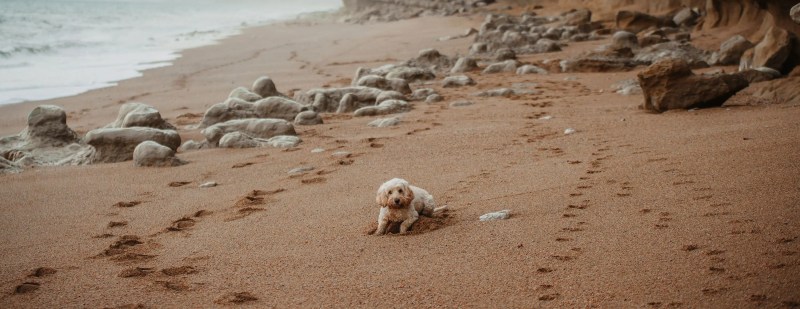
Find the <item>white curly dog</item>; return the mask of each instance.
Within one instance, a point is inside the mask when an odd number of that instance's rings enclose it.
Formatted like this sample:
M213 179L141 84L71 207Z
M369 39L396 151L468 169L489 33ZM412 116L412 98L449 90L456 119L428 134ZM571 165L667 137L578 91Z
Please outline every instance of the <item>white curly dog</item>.
M418 220L420 214L430 217L440 212L448 207L446 206L436 208L433 196L424 189L410 185L405 179L394 178L382 184L377 191L376 201L381 207L378 219L377 235L382 235L386 233L389 222L401 222L400 227L400 234L406 233L411 226Z

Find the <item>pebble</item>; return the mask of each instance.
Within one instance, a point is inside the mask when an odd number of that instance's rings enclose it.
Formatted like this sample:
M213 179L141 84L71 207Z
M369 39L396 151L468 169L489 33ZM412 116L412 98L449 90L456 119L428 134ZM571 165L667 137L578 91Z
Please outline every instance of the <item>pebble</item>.
M576 130L572 128L567 128L566 130L565 128L564 134L567 135L572 134L576 132Z
M451 102L450 107L459 107L468 106L474 104L474 103L470 101L461 100L459 101Z
M346 158L351 156L351 153L346 151L339 151L332 153L332 155L331 156L339 158Z
M216 187L218 184L216 182L212 181L211 182L207 182L200 185L198 186L201 188L207 188Z
M485 214L479 217L479 220L482 221L501 220L508 219L510 216L510 210L500 210L502 211L493 212Z
M296 175L308 172L309 171L314 170L314 167L308 166L302 166L290 170L288 173L290 175Z

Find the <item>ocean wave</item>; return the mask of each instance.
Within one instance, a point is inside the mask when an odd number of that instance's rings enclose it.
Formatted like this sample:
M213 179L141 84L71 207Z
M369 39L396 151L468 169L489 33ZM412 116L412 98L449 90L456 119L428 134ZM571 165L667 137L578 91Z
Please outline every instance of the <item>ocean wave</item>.
M16 55L21 54L38 54L52 52L53 48L48 45L43 46L18 46L10 48L0 50L0 57L6 58L10 58Z

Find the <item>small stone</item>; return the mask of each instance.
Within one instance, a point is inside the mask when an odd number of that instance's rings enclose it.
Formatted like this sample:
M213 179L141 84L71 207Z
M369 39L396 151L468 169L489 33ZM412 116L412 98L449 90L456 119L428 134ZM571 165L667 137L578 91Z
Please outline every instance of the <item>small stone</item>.
M553 119L553 116L549 115L545 115L547 116L543 116L538 119L540 120L548 120Z
M325 149L321 148L316 148L311 150L311 153L321 153L325 151Z
M298 167L290 170L288 173L290 175L297 175L301 174L314 170L314 167L308 166L301 166L303 167Z
M350 152L344 151L337 151L331 154L332 157L341 158L346 158L351 156L352 155Z
M198 186L201 188L207 188L216 187L218 184L216 182L212 181L204 183Z
M473 102L464 100L460 100L458 101L452 102L450 105L450 107L462 107L471 105L475 104Z
M567 135L571 134L576 133L576 130L572 128L567 128L566 130L565 128L564 134Z
M510 210L500 210L502 211L493 212L485 214L479 217L479 220L482 221L501 220L508 219L510 216Z
M434 103L443 101L444 99L441 95L437 94L430 94L425 100L426 103Z
M455 76L450 76L444 79L443 82L443 87L447 88L448 87L459 87L463 86L474 85L476 84L474 80L467 76L463 75L459 75Z

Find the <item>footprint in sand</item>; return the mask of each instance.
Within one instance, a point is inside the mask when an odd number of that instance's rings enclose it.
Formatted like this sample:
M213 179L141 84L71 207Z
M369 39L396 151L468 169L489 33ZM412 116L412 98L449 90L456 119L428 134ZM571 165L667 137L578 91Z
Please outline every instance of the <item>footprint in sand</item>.
M57 270L49 267L39 267L35 269L34 269L30 275L28 276L31 277L45 277L57 273Z
M95 257L110 257L111 260L119 262L133 262L149 260L156 257L155 255L146 254L146 251L152 246L143 246L144 242L136 235L126 235L122 236L101 253Z
M184 181L173 181L175 182L171 182L167 185L170 187L181 187L191 183L192 182Z
M312 178L302 179L301 182L303 184L313 184L322 183L326 181L326 178L322 177L314 177Z
M123 208L128 208L136 206L143 203L141 202L143 201L133 201L127 202L121 201L116 203L112 206Z
M556 299L561 295L557 293L553 293L555 294L549 294L543 295L538 298L541 301L551 301Z
M178 267L173 267L162 269L161 271L164 275L171 276L175 276L193 274L200 272L194 267L192 266L180 266Z
M194 226L195 225L197 221L188 217L184 217L182 218L177 220L173 222L171 226L166 229L169 231L183 231Z
M561 261L572 261L576 258L572 256L560 255L552 255L551 257L556 260Z
M110 221L107 226L109 228L113 228L126 226L128 225L128 221Z
M123 278L143 277L155 271L155 269L151 267L134 267L130 268L127 268L121 271L118 275L118 277Z
M155 282L155 283L169 290L179 292L187 291L191 290L191 286L182 280L169 280L165 281L163 280L159 280Z
M257 206L263 205L266 203L265 196L270 196L284 191L286 190L282 188L270 191L253 190L245 196L239 199L233 206L236 210L234 215L224 220L227 222L240 219L248 216L256 212L265 211L265 209Z
M23 294L30 293L37 290L41 287L41 283L35 282L29 281L31 282L25 282L21 284L16 287L14 293L17 294Z
M232 168L240 168L248 166L249 166L257 163L253 162L244 162L242 163L238 163L233 165Z
M536 271L540 273L549 273L554 271L554 269L546 267L540 267L542 268L538 268Z
M233 304L240 304L254 302L259 299L250 292L235 292L229 293L224 295L215 301L215 303L220 305Z

